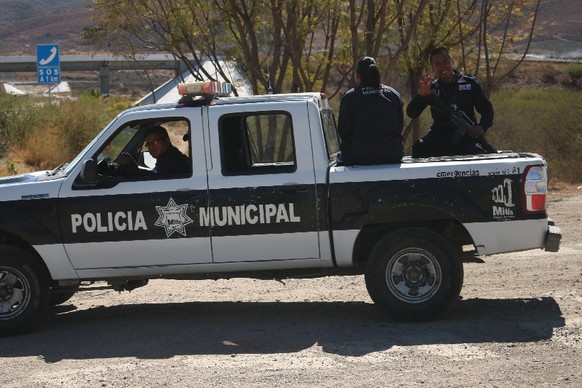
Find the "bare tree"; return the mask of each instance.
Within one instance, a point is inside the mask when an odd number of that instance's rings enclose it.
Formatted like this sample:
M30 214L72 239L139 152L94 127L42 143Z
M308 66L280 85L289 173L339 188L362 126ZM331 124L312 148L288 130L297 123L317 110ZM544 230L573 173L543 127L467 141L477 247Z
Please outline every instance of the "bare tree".
M227 68L223 68L224 60L236 62L245 72L255 93L294 91L331 91L328 95L335 96L353 76L353 66L364 55L374 56L384 70L383 79L388 82L396 69L408 75L411 95L415 92L418 80L427 67L428 51L439 44L461 50L460 64L474 73L485 71L485 83L491 89L519 65L519 61L505 73L501 73L503 57L514 46L511 38L524 35L528 43L522 55L523 60L531 39L540 0L220 0L93 0L98 13L99 28L90 32L95 42L108 42L116 51L134 56L152 51L170 53L180 60L198 79L231 78ZM209 72L201 64L209 59L215 68ZM524 21L530 22L528 31L524 27Z
M479 30L478 39L474 44L472 58L476 74L484 73L484 85L488 95L499 86L502 81L516 70L526 57L530 47L540 6L540 0L499 0L493 1L483 0L480 5L480 11L478 21ZM518 45L522 47L518 53Z

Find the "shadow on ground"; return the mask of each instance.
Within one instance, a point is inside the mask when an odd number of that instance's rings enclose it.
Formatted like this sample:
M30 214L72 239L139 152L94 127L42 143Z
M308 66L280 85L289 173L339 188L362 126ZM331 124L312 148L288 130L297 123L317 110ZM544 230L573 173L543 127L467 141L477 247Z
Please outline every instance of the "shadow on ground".
M125 357L148 359L161 359L179 355L216 354L260 354L297 352L317 344L326 352L346 356L359 356L388 349L396 345L447 344L497 342L533 342L551 338L554 329L565 325L559 306L553 298L532 299L477 299L461 300L438 321L418 323L402 323L388 319L372 304L365 303L317 302L269 303L227 302L203 302L168 304L147 304L100 307L76 311L72 305L60 306L53 317L39 331L25 335L0 338L0 357L41 356L49 363L67 359L83 359Z

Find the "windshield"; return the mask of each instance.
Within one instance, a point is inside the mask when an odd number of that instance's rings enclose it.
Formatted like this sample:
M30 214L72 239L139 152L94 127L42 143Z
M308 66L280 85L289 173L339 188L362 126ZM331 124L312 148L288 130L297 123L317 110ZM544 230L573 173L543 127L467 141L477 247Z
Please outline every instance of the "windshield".
M55 169L55 173L61 173L64 175L70 174L77 164L81 162L83 158L91 147L98 141L105 131L117 121L118 116L107 125L80 153L79 151L78 155L69 163L64 165L65 168L58 171Z
M97 163L99 163L105 159L113 161L123 152L132 141L140 130L140 123L130 122L121 129L110 142L105 145L105 146L97 156ZM141 142L141 139L137 139L132 142ZM131 148L136 148L132 146Z

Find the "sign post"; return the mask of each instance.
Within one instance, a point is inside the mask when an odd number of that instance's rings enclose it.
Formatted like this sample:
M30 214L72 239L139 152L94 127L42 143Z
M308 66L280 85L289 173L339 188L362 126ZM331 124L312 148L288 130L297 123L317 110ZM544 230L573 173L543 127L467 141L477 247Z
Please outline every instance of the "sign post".
M40 84L57 84L61 82L60 61L59 44L42 44L37 46L37 82Z

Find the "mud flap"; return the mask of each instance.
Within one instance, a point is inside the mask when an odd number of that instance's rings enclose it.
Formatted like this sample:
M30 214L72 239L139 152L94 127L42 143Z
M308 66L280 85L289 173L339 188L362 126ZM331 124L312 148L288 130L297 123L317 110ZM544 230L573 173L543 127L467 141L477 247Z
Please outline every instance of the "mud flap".
M544 250L550 252L558 252L562 235L561 233L561 229L555 225L554 221L548 218L548 226L546 235L546 239L544 247Z

